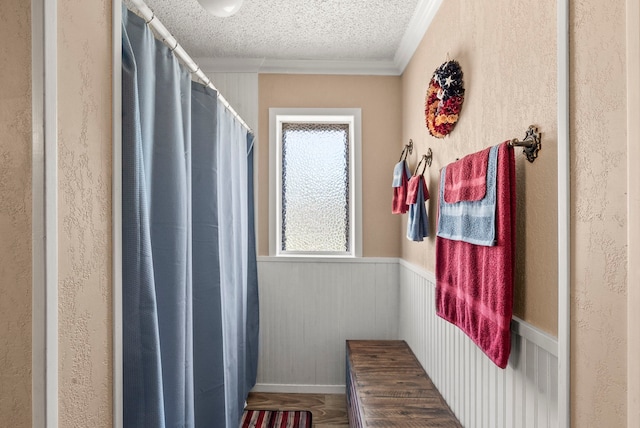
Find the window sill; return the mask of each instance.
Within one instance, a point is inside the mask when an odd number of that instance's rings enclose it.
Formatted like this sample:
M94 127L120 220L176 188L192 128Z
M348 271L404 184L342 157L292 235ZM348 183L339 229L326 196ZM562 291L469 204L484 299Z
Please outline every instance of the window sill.
M342 256L303 256L257 256L257 262L286 262L290 263L294 262L301 263L387 263L391 264L399 262L399 258L389 257L364 257Z

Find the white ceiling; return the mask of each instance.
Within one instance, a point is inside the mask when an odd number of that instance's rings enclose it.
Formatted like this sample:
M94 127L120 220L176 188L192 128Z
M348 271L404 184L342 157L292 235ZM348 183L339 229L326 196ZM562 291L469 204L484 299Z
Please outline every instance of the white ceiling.
M218 18L206 12L196 0L144 0L147 5L190 55L207 71L328 72L358 74L400 74L416 48L442 0L246 0L237 14L227 18ZM124 2L130 6L130 0Z

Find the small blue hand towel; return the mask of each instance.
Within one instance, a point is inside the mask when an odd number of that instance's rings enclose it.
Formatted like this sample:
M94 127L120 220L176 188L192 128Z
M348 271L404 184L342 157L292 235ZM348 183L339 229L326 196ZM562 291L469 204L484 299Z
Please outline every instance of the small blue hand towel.
M444 201L444 192L446 172L446 166L442 168L439 193L439 211L437 231L437 236L453 240L462 241L477 245L488 246L494 246L496 238L495 224L496 202L496 184L498 145L491 147L488 160L486 183L486 193L483 199L476 201L462 201L450 204Z
M408 214L407 229L407 239L418 242L423 241L423 238L428 236L429 230L429 225L428 216L425 204L424 187L423 189L424 180L420 179L418 185L416 203L410 205Z
M397 163L394 168L393 177L392 187L402 187L402 173L404 172L405 176L407 180L411 177L411 173L406 162L404 160Z

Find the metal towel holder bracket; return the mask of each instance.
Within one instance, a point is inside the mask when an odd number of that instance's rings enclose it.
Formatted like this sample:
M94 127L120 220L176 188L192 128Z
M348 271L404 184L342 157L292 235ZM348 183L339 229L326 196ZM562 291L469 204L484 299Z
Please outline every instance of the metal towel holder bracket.
M541 149L541 134L536 126L530 125L522 142L517 139L513 139L508 143L512 147L523 147L523 153L526 157L529 162L533 163L536 158L538 157L538 153Z
M405 144L401 153L400 159L399 162L406 160L407 156L413 153L413 143L412 139L410 139L408 144Z
M423 169L421 175L423 175L426 170L427 166L431 168L432 161L432 157L433 157L431 148L428 148L427 154L423 154L420 160L416 166L415 170L413 175L415 176L418 175L418 171L420 166L423 165Z

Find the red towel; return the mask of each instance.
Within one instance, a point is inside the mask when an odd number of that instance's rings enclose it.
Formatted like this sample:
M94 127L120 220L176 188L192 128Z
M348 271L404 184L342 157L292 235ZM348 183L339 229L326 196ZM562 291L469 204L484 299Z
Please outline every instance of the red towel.
M403 214L407 212L409 208L406 202L408 186L408 180L405 174L403 172L401 186L393 188L394 193L392 203L392 214Z
M436 309L438 316L456 325L470 337L496 365L504 369L507 365L511 348L510 327L513 305L515 238L515 214L516 210L515 183L515 162L513 149L504 143L499 147L497 171L496 232L497 244L493 246L479 246L460 241L455 241L440 237L436 237Z
M424 201L429 200L429 194L424 177L425 176L420 175L416 176L412 176L409 180L406 200L406 205L412 205L417 203L418 188L420 181L422 181L422 185L424 197Z
M445 179L444 200L448 203L454 203L462 201L477 201L484 198L486 191L486 176L489 152L491 148L490 147L479 152L466 156L458 161L447 165Z

